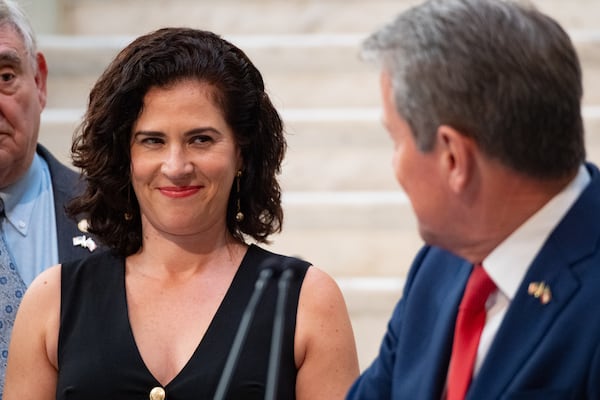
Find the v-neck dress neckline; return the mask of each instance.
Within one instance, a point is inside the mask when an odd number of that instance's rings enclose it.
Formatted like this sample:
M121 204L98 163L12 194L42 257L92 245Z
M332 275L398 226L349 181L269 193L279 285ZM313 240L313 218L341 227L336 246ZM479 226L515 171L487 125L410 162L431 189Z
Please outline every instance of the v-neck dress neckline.
M214 326L219 324L219 319L228 312L227 307L229 303L228 298L235 294L236 288L241 285L245 275L244 267L247 262L247 254L254 250L251 245L247 250L242 259L226 292L209 324L208 328L196 346L190 357L180 371L175 375L173 379L164 385L159 382L152 373L144 361L134 335L129 314L129 306L127 300L126 277L126 270L125 259L121 260L122 281L121 292L118 294L122 301L122 305L127 311L128 335L127 339L135 350L139 364L141 369L145 369L146 373L153 379L157 386L161 386L167 389L171 386L177 385L177 380L180 375L185 374L186 369L194 358L201 356L203 350L206 336L213 336Z
M148 400L150 390L160 385L146 366L137 347L129 320L125 284L125 260L110 252L103 252L91 256L84 260L63 264L61 282L61 308L58 353L59 370L56 400ZM251 244L244 256L234 277L206 332L186 364L173 379L164 386L167 400L192 400L213 398L220 377L245 308L254 289L254 284L262 267L268 262L285 263L296 269L296 278L290 285L287 304L277 398L295 399L296 372L294 353L294 336L299 294L304 276L310 264L299 259L275 254ZM228 392L228 399L263 399L268 363L272 327L277 294L277 284L275 280L267 285L252 323Z

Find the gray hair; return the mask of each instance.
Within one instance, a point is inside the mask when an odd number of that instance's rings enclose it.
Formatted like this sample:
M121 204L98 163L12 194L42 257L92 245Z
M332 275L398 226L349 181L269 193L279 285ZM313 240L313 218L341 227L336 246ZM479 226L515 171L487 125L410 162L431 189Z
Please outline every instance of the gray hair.
M430 151L434 146L437 127L449 125L475 140L482 152L513 169L537 178L558 178L572 173L585 159L583 127L580 108L583 91L579 60L569 37L556 21L532 8L502 0L430 0L399 15L395 20L367 38L362 45L362 58L378 61L391 77L397 111L409 123L421 152Z
M37 70L37 63L36 59L37 49L37 45L35 35L32 27L27 17L24 12L17 3L11 0L0 0L0 26L10 25L21 37L26 51L32 63L34 70Z

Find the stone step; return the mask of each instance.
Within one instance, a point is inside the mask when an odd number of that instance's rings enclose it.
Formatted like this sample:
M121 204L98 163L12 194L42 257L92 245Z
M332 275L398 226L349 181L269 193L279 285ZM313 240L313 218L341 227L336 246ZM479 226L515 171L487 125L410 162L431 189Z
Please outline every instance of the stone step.
M286 123L288 150L282 166L281 184L284 190L296 192L315 191L325 192L332 191L395 191L398 187L391 168L392 144L380 121L381 112L378 107L366 108L302 109L282 109L282 115ZM49 147L61 161L68 163L71 139L83 113L83 109L46 109L43 114L40 141ZM589 160L600 163L600 107L584 107L584 116Z
M377 120L358 129L342 128L334 129L332 124L321 133L304 120L305 129L291 133L288 155L283 167L282 179L284 191L285 220L283 233L273 237L273 249L305 258L324 268L335 276L384 276L405 273L414 255L422 243L417 233L416 221L409 204L393 177L391 165L391 145ZM47 145L59 157L67 155L72 130L52 131L48 120L43 121L41 142ZM588 110L587 126L594 126L595 134L588 134L587 141L590 161L600 162L600 110ZM315 128L323 121L316 120Z
M48 109L44 114L41 141L50 147L63 161L67 161L70 140L91 86L112 57L136 35L167 25L194 26L220 33L245 50L262 71L275 104L281 109L288 126L289 150L283 172L285 218L283 234L273 236L272 250L304 257L331 274L338 282L347 302L356 338L361 369L366 368L376 354L393 308L400 297L405 275L421 243L412 209L391 175L391 145L380 123L377 70L357 60L358 45L365 35L417 0L394 0L365 2L357 0L307 0L278 2L274 0L222 0L218 2L191 0L179 0L166 3L160 0L61 0L31 0L25 3L34 22L45 27L37 32L73 35L68 37L41 35L40 45L48 57L50 68ZM559 20L568 30L576 43L584 68L587 142L591 161L600 161L600 39L599 28L600 2L596 0L535 0L534 4ZM48 12L48 3L56 3L54 12Z
M271 247L274 251L299 256L313 263L336 277L380 277L391 276L404 277L416 253L423 243L418 233L415 218L409 206L379 206L377 211L374 206L365 206L366 211L358 208L325 206L315 205L312 209L313 213L305 210L301 213L293 207L285 206L286 220L282 233L273 237ZM396 225L386 222L383 227L379 227L376 221L366 222L360 225L348 226L344 219L348 217L348 213L355 213L349 217L359 217L366 221L371 214L380 214L379 219L384 216L392 220L402 220ZM315 215L324 214L316 210L330 209L330 214L324 217L329 223L329 227L323 227L324 223L319 223L312 227L301 228L294 226L292 221L300 219L315 220Z
M146 32L160 26L191 26L215 31L220 33L237 34L335 32L368 32L388 21L407 7L422 2L418 0L375 0L367 2L356 0L297 0L287 1L265 0L224 0L218 1L180 0L166 2L162 0L129 0L125 2L118 0L29 0L24 4L36 28L70 34L137 34ZM600 12L600 3L596 0L532 0L533 4L556 19L567 28L581 28L598 27L598 16Z
M360 60L358 54L359 45L364 36L359 34L341 35L315 35L237 36L227 38L245 50L263 74L267 88L276 106L288 108L351 107L367 107L376 105L380 102L378 76L379 72L376 67ZM93 37L44 35L40 39L40 48L46 55L50 71L48 85L49 94L48 107L55 108L81 107L86 104L89 91L100 74L119 50L133 38L120 36ZM584 103L590 105L600 104L600 31L573 32L574 40L582 62L585 92Z

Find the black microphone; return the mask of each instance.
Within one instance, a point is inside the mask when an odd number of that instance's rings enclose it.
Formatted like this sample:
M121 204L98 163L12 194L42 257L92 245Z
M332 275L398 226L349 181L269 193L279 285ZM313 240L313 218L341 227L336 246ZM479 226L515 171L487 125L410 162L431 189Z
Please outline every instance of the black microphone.
M228 390L230 382L232 377L250 326L256 310L257 305L266 287L269 280L273 277L274 273L278 268L274 263L268 263L260 272L250 299L244 311L224 368L215 393L214 400L223 400Z
M285 318L285 309L290 283L294 276L294 270L286 265L287 263L282 266L282 272L278 280L278 289L277 298L271 342L270 354L268 366L266 387L265 392L265 400L275 400L278 383L278 375L280 368Z

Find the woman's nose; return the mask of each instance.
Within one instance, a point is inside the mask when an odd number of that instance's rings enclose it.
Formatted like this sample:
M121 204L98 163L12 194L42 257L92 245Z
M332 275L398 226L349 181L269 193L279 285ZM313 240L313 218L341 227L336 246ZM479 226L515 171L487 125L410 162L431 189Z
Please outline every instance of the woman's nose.
M193 165L189 158L184 149L178 148L172 148L167 153L161 167L161 172L172 179L175 179L187 176L193 172Z

